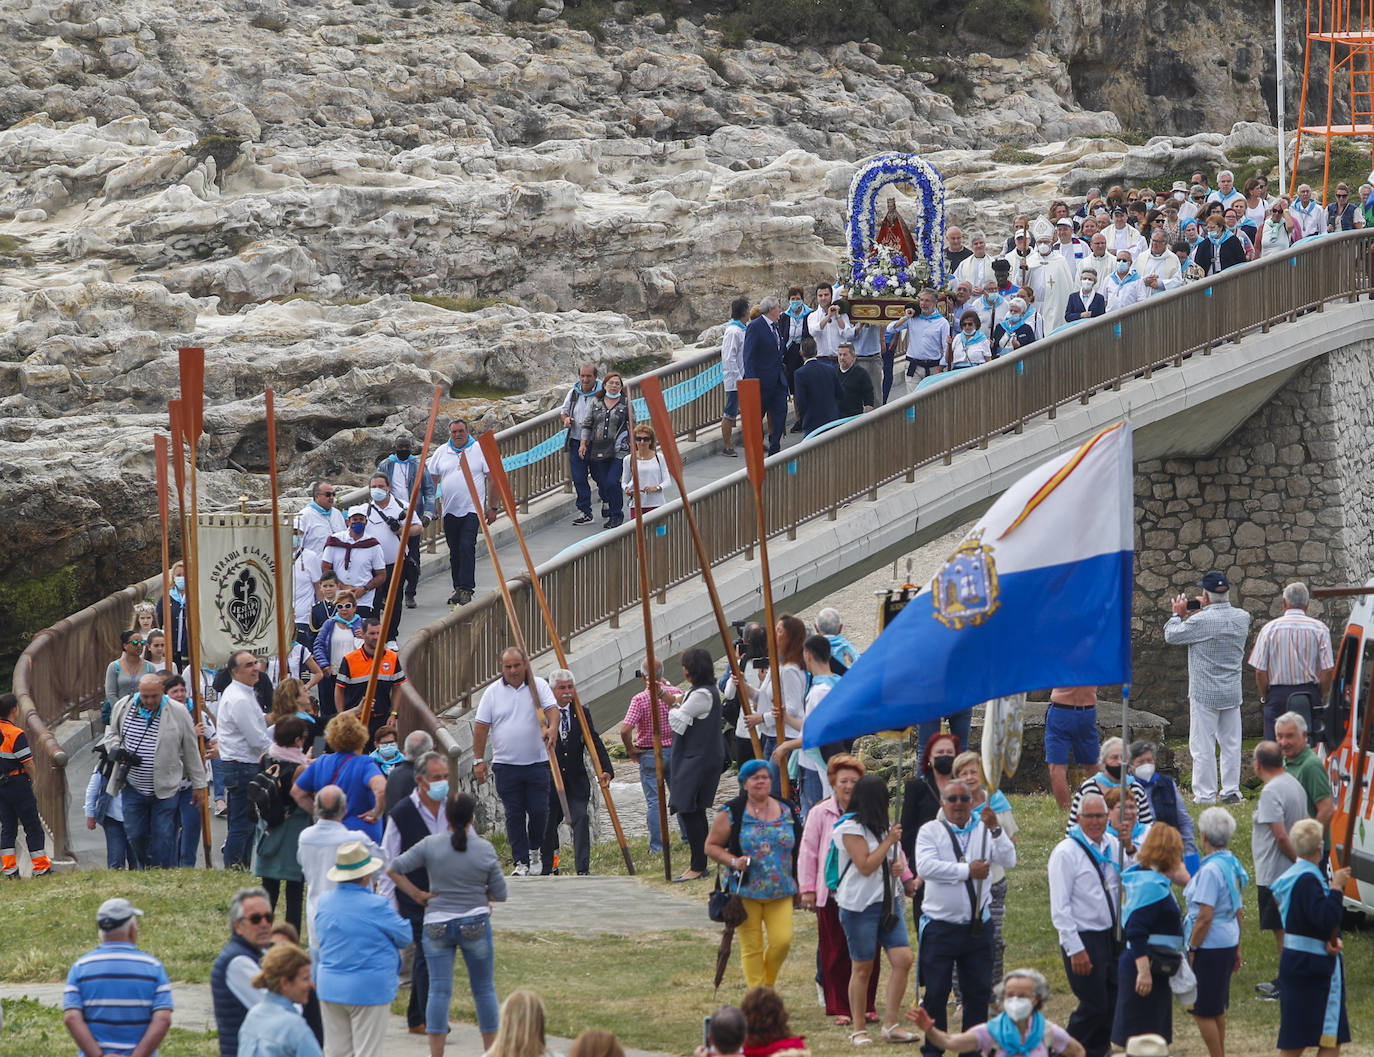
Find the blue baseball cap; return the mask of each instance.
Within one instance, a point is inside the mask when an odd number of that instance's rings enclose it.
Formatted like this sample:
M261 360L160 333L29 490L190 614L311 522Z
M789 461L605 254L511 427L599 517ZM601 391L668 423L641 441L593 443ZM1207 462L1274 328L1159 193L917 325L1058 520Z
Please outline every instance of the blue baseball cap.
M1224 574L1218 571L1212 571L1204 575L1198 585L1207 591L1220 592L1229 591L1230 585L1228 580Z

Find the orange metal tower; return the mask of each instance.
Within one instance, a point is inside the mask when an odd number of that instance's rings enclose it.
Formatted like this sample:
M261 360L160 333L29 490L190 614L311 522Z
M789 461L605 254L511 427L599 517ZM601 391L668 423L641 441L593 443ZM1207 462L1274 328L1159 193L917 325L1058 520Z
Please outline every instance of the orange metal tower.
M1325 142L1325 160L1322 201L1328 202L1331 144L1334 137L1371 136L1371 162L1374 166L1374 0L1307 0L1304 73L1291 173L1296 181L1297 161L1304 134L1323 137ZM1323 49L1327 58L1327 79L1325 123L1309 122L1307 105L1314 51ZM1332 124L1337 81L1342 83L1348 101L1349 123Z

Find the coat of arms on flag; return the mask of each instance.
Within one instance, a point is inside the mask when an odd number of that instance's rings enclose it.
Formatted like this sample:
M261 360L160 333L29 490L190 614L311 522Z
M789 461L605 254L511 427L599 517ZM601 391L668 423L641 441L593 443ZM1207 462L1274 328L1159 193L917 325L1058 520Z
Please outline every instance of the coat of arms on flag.
M981 624L997 610L1000 604L997 573L992 547L981 542L981 532L975 532L962 542L935 575L931 584L936 619L955 631Z

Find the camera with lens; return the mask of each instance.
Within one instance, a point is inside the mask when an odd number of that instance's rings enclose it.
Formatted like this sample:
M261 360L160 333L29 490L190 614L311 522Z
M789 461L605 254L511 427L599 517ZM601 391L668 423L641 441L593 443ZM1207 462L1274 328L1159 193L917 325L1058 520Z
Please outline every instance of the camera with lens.
M143 761L140 755L122 746L117 746L109 756L111 779L117 787L121 787L126 781L129 771L142 765Z

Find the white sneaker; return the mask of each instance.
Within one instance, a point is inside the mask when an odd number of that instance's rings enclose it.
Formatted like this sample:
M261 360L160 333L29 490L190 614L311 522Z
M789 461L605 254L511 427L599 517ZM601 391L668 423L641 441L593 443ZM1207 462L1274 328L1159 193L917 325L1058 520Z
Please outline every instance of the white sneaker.
M524 863L516 863L511 875L519 877L530 875L530 866Z
M531 850L530 859L529 872L533 875L542 875L542 860L540 852Z

